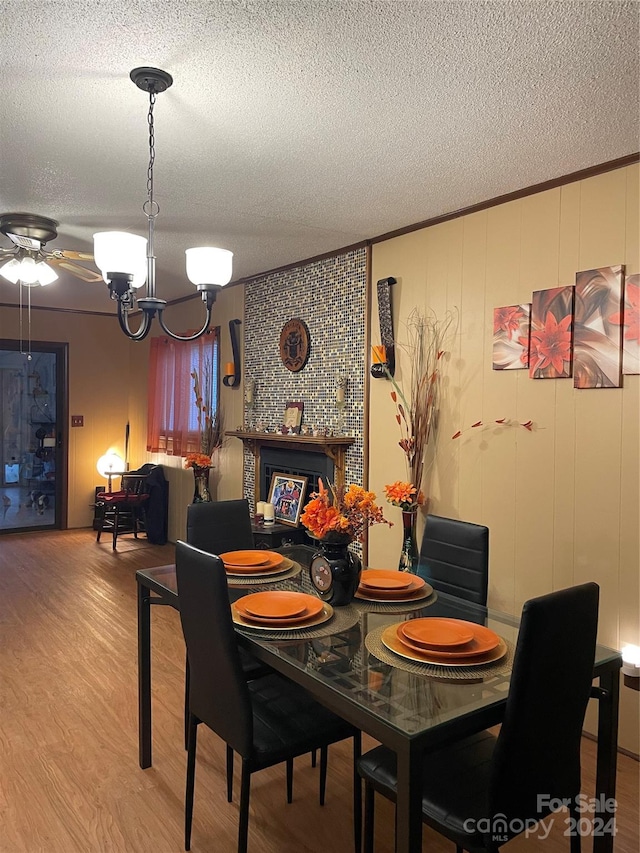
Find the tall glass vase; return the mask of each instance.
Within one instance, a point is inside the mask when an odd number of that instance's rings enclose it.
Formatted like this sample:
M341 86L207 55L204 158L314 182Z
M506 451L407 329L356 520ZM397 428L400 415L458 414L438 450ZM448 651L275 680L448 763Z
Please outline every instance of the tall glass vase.
M402 511L403 535L403 540L398 569L400 571L416 574L419 561L419 553L416 538L416 530L417 510L413 511Z
M192 503L211 502L212 498L209 489L209 479L210 467L194 467L192 468L194 476L194 494Z

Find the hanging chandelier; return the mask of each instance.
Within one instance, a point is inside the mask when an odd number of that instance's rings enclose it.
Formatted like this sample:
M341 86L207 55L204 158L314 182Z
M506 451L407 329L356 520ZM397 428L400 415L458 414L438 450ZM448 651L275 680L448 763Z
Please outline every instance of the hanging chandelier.
M215 247L199 247L185 250L187 276L201 294L206 307L206 318L203 326L196 334L181 336L171 331L164 322L163 312L168 303L156 295L154 240L155 221L160 209L154 197L155 134L154 109L157 95L167 90L174 83L171 75L160 69L141 67L130 71L131 80L141 89L149 94L148 126L149 130L149 160L147 172L147 198L142 208L147 218L148 238L124 232L101 232L94 234L94 252L95 262L109 288L111 298L117 300L117 311L121 330L132 340L141 342L148 334L157 313L159 323L165 333L175 340L195 340L207 332L211 322L212 309L218 290L231 280L233 252ZM141 324L135 333L129 326L128 314L137 307L144 313ZM136 299L135 291L146 283L146 296Z

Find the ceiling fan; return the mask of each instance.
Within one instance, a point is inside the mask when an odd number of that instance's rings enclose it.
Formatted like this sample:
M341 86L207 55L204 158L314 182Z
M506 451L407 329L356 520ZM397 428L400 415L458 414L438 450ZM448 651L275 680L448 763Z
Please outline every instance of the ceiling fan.
M0 232L8 237L14 245L9 248L0 248L0 263L6 259L10 260L0 268L0 273L11 281L29 285L46 284L58 278L52 268L59 267L85 282L94 282L103 281L100 273L82 266L73 261L93 261L93 255L89 253L56 249L46 250L45 245L49 242L56 239L58 222L52 219L33 214L23 213L0 213Z

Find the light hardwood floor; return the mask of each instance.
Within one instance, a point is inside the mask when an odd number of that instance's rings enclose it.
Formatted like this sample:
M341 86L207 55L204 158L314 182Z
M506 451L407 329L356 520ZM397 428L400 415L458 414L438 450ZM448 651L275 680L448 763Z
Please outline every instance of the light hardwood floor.
M3 535L0 539L0 845L1 853L98 853L179 853L183 848L183 803L185 768L182 727L184 649L177 612L165 607L152 610L153 655L154 767L142 772L137 761L136 618L136 569L173 562L173 546L157 547L128 536L120 538L116 554L107 538L98 546L91 530ZM306 756L296 761L293 804L285 805L284 768L273 768L252 776L250 847L251 853L351 853L350 748L340 744L331 749L326 807L317 802L317 773ZM199 742L192 851L235 853L238 805L225 802L224 745L202 726ZM617 853L638 853L638 762L620 755ZM564 816L558 817L548 840L517 838L506 851L569 851L568 838L563 838ZM393 809L386 801L378 801L376 853L393 853ZM584 792L589 794L593 780L594 744L584 739ZM424 851L453 853L453 847L425 828ZM591 839L585 840L583 851L591 851Z

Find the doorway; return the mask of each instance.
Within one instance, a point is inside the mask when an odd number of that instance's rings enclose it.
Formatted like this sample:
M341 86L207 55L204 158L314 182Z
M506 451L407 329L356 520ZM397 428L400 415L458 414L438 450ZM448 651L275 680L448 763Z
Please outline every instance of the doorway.
M34 529L61 529L66 527L66 476L67 344L45 342L31 342L31 356L21 352L19 341L0 340L0 532L14 532Z

